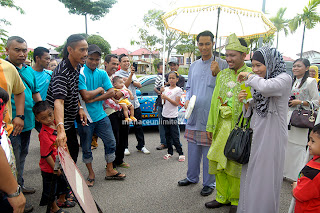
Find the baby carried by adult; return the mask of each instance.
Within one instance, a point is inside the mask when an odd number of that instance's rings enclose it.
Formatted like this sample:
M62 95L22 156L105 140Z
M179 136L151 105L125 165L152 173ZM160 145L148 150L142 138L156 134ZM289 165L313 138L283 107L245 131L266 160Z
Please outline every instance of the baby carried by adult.
M113 79L113 84L115 92L115 97L113 98L112 99L122 107L123 113L125 117L125 121L137 121L137 120L134 116L134 107L130 101L128 99L129 97L132 101L134 98L134 97L131 91L125 87L123 79L121 77L115 76ZM130 118L129 115L129 109L130 111Z

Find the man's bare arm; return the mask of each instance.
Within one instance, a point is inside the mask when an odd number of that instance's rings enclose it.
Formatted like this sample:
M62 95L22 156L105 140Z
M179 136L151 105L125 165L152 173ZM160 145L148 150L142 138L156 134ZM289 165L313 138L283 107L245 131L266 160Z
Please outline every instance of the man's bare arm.
M39 92L35 93L32 95L32 99L33 97L34 102L42 101L42 99Z
M133 85L138 88L141 88L142 86L139 82L135 81L133 81Z
M25 97L25 93L23 92L19 94L15 94L14 97L16 108L16 115L24 115ZM24 120L18 117L15 117L12 122L14 130L12 134L15 136L19 135L23 129L24 125Z
M18 185L17 181L16 180L11 171L11 169L8 163L5 152L4 151L0 145L0 169L1 173L0 178L0 190L8 194L13 194L17 191ZM20 195L16 197L10 198L8 198L8 200L14 211L14 212L23 213L26 201L25 197L24 197L23 193L20 193Z
M57 126L57 136L56 141L58 146L65 147L67 139L66 134L64 127L64 100L62 99L56 99L54 102L54 116Z
M92 99L96 97L98 94L102 94L104 93L104 89L102 87L98 87L97 89L91 91L85 90L81 90L79 91L82 98L85 102L87 102Z
M113 88L111 88L107 90L106 93L105 93L102 95L92 99L87 103L97 102L95 101L101 101L111 98L115 96L115 93Z

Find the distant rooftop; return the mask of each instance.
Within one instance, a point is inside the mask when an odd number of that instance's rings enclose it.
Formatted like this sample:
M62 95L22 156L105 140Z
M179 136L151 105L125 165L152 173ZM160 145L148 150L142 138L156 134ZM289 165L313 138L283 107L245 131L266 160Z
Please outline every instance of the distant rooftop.
M145 48L140 48L142 49L139 49L131 53L130 55L134 56L147 55L155 54L155 55L159 54L159 51L154 51L152 52Z
M111 54L119 55L124 54L129 55L129 51L124 48L118 48L118 49L111 51Z

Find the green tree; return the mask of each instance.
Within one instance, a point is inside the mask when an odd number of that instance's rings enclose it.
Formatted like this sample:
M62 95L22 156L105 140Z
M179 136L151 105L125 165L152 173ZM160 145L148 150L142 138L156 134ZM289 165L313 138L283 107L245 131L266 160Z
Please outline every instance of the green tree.
M87 40L88 44L95 44L100 47L103 54L103 56L104 56L111 53L111 47L109 43L102 37L99 35L92 35L88 36Z
M95 44L100 47L103 55L101 56L103 57L107 54L111 53L111 47L109 43L102 37L100 35L96 35L92 34L94 35L89 35L86 39L89 45L90 44ZM66 40L64 43L64 44L54 49L59 52L60 52L59 56L62 57L63 50L66 44ZM82 36L86 36L85 34L81 34Z
M96 21L94 20L98 20L103 17L108 13L110 8L118 1L114 0L98 0L94 1L88 0L58 0L63 3L68 10L69 8L69 13L73 14L82 15L85 17L85 31L87 35L87 16L90 16L91 20Z
M166 43L167 57L168 59L173 49L181 39L183 35L181 35L175 31L171 31L166 29L162 20L161 16L165 13L161 10L152 9L154 10L149 10L147 14L145 14L143 19L145 26L138 29L139 40L132 40L131 45L137 44L151 51L152 52L156 50L162 50L164 41L163 35L165 32L166 38Z
M320 3L320 0L310 0L308 4L308 5L303 8L303 13L299 14L297 14L294 18L289 21L289 27L291 31L291 33L294 33L299 26L303 24L303 35L302 39L301 52L300 57L302 57L305 32L306 28L309 29L313 29L320 20L320 16L319 15L316 11L317 7Z
M33 61L34 51L29 51L27 55L27 57L31 62L32 64Z
M278 48L278 46L279 32L284 31L284 32L286 36L288 35L289 19L285 19L284 16L285 13L287 8L280 8L277 13L277 15L269 19L273 23L277 30L277 41L276 48Z
M7 32L4 28L4 26L6 26L10 25L10 22L5 19L0 19L0 52L3 52L5 49L5 45L8 37ZM22 14L24 14L24 10L20 7L16 5L15 4L13 0L0 0L0 6L8 8L13 8L17 10Z
M182 35L182 39L180 40L179 44L175 46L175 48L178 54L185 55L183 54L188 53L188 59L189 57L191 62L191 57L192 55L195 57L199 55L200 55L200 53L196 45L196 37L191 35Z

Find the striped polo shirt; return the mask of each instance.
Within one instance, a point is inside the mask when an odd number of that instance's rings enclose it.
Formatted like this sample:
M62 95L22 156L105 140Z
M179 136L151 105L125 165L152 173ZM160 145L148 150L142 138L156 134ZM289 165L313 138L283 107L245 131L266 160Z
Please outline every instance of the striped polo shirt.
M78 89L79 77L81 65L79 63L75 70L68 59L63 59L54 70L52 76L49 86L47 94L47 100L53 108L55 99L60 99L64 100L64 124L65 130L70 129L74 124L74 120L75 120L79 110L78 104L79 100L79 94Z

